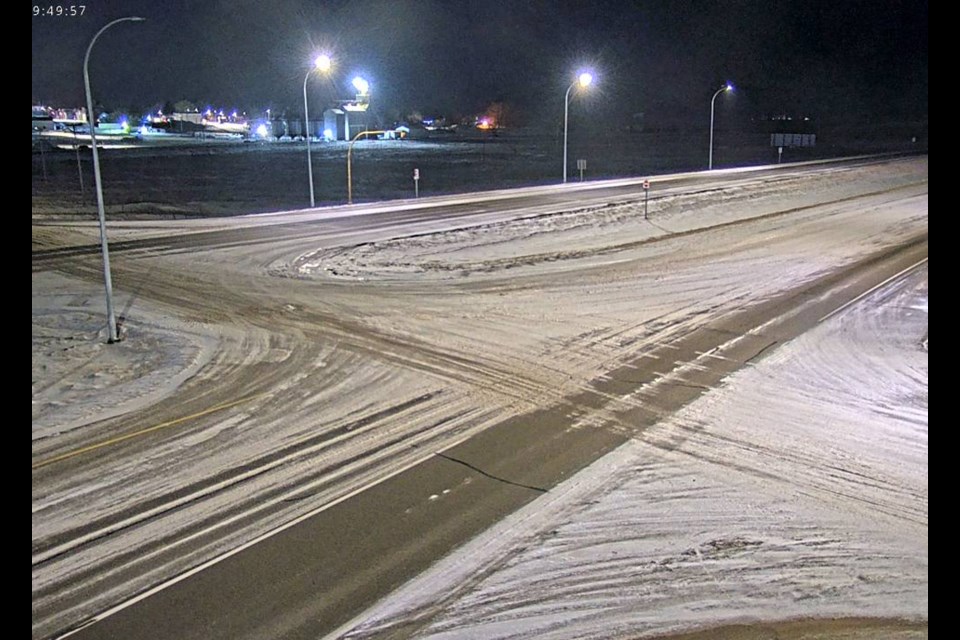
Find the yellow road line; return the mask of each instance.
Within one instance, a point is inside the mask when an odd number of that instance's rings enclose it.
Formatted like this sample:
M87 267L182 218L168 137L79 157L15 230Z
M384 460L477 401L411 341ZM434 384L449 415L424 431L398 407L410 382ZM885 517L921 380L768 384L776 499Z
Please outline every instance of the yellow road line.
M266 393L258 393L233 401L212 407L194 414L156 425L102 442L33 463L31 469L36 469L52 463L67 459L129 439L168 427L174 426L183 422L225 409L264 395Z

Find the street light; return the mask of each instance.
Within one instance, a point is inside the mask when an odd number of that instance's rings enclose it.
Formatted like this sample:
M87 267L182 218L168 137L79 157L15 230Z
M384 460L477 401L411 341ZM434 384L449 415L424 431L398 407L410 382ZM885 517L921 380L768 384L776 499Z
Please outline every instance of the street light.
M112 287L105 221L105 215L102 191L102 187L95 130L96 118L93 108L93 103L90 86L88 68L89 57L93 46L99 36L110 27L123 21L142 22L146 18L138 17L124 17L110 22L97 32L87 47L84 59L83 72L92 149L96 191L101 239L108 319L109 343L114 343L119 340L112 300Z
M307 155L310 197L310 204L311 208L315 206L314 186L312 168L310 140L310 131L307 96L307 81L310 75L315 69L325 73L329 72L332 63L330 57L325 54L321 54L314 60L314 66L310 68L305 76L303 87L304 106L306 129Z
M582 88L586 88L591 83L593 78L591 74L587 72L581 72L578 77L568 88L565 95L564 130L563 170L563 182L567 183L567 143L568 121L568 109L570 92L574 87L578 85Z
M714 106L716 97L721 93L732 91L734 86L728 81L724 86L720 87L714 94L711 100L710 140L708 169L712 169L713 140L714 118Z
M354 101L348 101L342 104L344 115L344 119L345 139L349 141L351 138L350 125L349 121L351 112L366 112L369 106L369 92L370 86L368 81L358 75L351 82L357 93ZM366 119L363 124L366 128Z
M362 102L364 97L369 95L369 82L361 77L357 76L352 80L352 84L358 93L357 100Z

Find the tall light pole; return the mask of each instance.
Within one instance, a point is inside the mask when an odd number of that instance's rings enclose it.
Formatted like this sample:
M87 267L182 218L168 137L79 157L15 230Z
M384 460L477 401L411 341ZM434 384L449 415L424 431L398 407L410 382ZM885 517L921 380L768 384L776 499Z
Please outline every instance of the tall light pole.
M712 170L713 141L714 121L714 112L715 100L720 93L728 92L733 90L733 87L731 83L727 82L724 86L720 87L714 94L711 100L710 138L708 169Z
M322 54L317 57L314 62L314 66L310 68L304 78L303 89L304 105L306 129L307 153L307 157L311 208L315 206L314 185L312 167L310 139L311 138L310 131L307 96L307 81L314 70L318 70L326 74L331 68L331 60L329 56Z
M582 88L587 87L592 81L592 74L585 72L581 72L578 77L568 88L565 95L564 128L563 170L563 183L567 183L567 155L568 121L568 110L570 93L573 88L578 85Z
M94 44L99 36L111 26L125 21L142 22L146 18L138 17L124 17L110 22L97 32L86 49L83 68L84 81L91 140L100 231L106 294L106 299L108 319L109 343L114 343L119 340L112 300L112 285L106 232L104 207L96 137L95 132L96 116L93 109L93 103L90 86L88 68L89 57Z

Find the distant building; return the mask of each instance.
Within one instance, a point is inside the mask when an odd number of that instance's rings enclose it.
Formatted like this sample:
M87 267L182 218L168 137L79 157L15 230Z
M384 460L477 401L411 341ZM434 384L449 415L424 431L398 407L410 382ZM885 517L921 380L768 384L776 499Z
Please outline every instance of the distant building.
M794 118L786 115L777 115L769 119L766 124L767 129L770 135L770 146L775 147L812 147L816 145L817 131L816 122L807 117Z
M64 125L75 125L78 123L83 123L87 122L85 110L81 109L63 108L53 108L41 105L32 105L32 117L33 131L43 131L64 129Z
M35 113L32 118L32 130L35 132L51 130L55 130L56 126L53 117L49 115L38 115Z
M169 116L172 120L184 122L189 122L195 124L201 124L205 116L198 111L194 111L192 112L174 112Z
M324 139L333 140L349 140L349 135L346 131L348 124L348 117L345 111L339 108L329 108L324 111L323 128L323 135Z

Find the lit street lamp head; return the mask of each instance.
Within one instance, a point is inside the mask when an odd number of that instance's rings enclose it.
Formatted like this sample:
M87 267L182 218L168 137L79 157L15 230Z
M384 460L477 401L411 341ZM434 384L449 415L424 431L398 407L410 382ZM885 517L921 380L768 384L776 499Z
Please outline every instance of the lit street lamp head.
M732 84L733 83L727 82L725 86L725 90L728 92L734 91L733 90L734 88Z
M332 63L331 58L325 54L320 54L315 60L315 68L322 72L326 73L331 69Z
M352 82L353 85L359 93L364 95L368 94L369 87L369 83L365 80L358 76L353 79Z
M585 72L581 72L578 77L578 82L581 88L585 88L592 83L593 77L591 73Z

